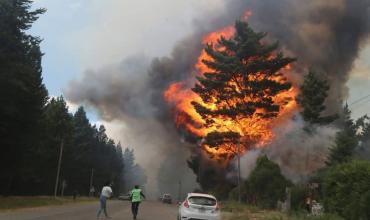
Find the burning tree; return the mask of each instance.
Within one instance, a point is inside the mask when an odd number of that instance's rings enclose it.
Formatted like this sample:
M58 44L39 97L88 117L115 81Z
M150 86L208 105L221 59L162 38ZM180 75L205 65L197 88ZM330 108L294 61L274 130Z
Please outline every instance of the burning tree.
M290 68L289 64L293 62L294 58L286 57L281 53L276 51L278 47L278 42L270 44L262 42L267 33L255 32L245 21L237 21L235 25L235 34L228 39L222 36L216 43L208 43L204 51L206 55L202 62L205 66L201 75L197 78L197 82L193 90L200 98L191 102L197 112L202 118L203 122L202 126L208 131L203 139L202 146L205 150L220 161L228 161L234 157L237 152L237 146L240 142L242 152L257 144L263 144L270 140L272 135L271 129L267 129L271 124L271 120L279 115L282 108L291 103L292 98L289 92L292 86L284 76L282 70Z

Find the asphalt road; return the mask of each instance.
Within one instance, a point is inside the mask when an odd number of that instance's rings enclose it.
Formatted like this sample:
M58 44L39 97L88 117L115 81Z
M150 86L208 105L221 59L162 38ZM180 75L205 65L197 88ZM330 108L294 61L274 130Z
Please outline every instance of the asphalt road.
M97 203L78 203L74 204L71 204L59 206L36 208L5 212L0 214L0 220L92 220L96 219L96 215L99 204ZM177 212L177 205L172 205L164 204L157 202L143 201L140 206L138 220L176 220ZM126 201L108 201L107 207L108 213L113 219L126 220L132 219L130 203ZM100 218L104 220L104 213Z

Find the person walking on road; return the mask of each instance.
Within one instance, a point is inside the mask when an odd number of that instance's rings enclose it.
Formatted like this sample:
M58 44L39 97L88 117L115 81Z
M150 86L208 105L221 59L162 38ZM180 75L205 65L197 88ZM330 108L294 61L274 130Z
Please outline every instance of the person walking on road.
M145 197L145 196L142 192L138 185L135 185L134 189L132 190L130 194L131 204L131 208L133 216L133 219L137 219L136 218L138 214L138 211L140 203L143 197L144 199Z
M100 206L99 210L97 214L97 218L98 220L102 211L103 211L105 215L105 217L110 219L111 217L108 216L106 208L107 199L109 199L110 198L112 194L112 190L110 182L106 182L106 183L102 189L100 197Z

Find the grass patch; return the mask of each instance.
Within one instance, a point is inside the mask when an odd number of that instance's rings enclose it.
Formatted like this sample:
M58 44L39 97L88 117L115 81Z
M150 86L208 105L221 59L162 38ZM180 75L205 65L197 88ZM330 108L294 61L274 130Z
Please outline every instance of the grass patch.
M242 212L246 210L247 210L248 206L247 205L238 203L238 202L231 201L229 202L223 202L221 205L221 207L222 211L227 212Z
M222 204L222 210L224 214L224 219L231 220L263 220L267 218L271 218L284 219L285 215L282 213L276 211L270 210L263 210L255 206L249 206L244 204L240 204L237 202L226 202Z
M345 220L335 215L327 214L319 217L309 216L305 213L294 213L288 214L280 212L273 210L264 210L254 206L249 206L244 204L240 204L236 202L226 202L222 204L223 219L228 220Z
M75 202L71 197L69 197L57 198L45 196L15 197L11 196L13 197L0 197L0 211L17 209L24 208L40 207L45 206L56 205L60 205L77 202L87 202L96 201L96 199L94 198L82 197L78 197Z
M344 220L344 219L337 216L338 215L327 214L323 214L325 215L314 217L316 216L309 216L306 214L296 214L294 215L288 216L284 218L272 218L260 219L263 220Z

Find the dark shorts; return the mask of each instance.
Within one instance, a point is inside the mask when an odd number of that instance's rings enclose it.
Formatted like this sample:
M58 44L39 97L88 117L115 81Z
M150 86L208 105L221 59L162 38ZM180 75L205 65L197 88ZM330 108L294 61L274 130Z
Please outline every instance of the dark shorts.
M132 202L131 206L132 214L135 216L137 216L140 203L141 202Z

